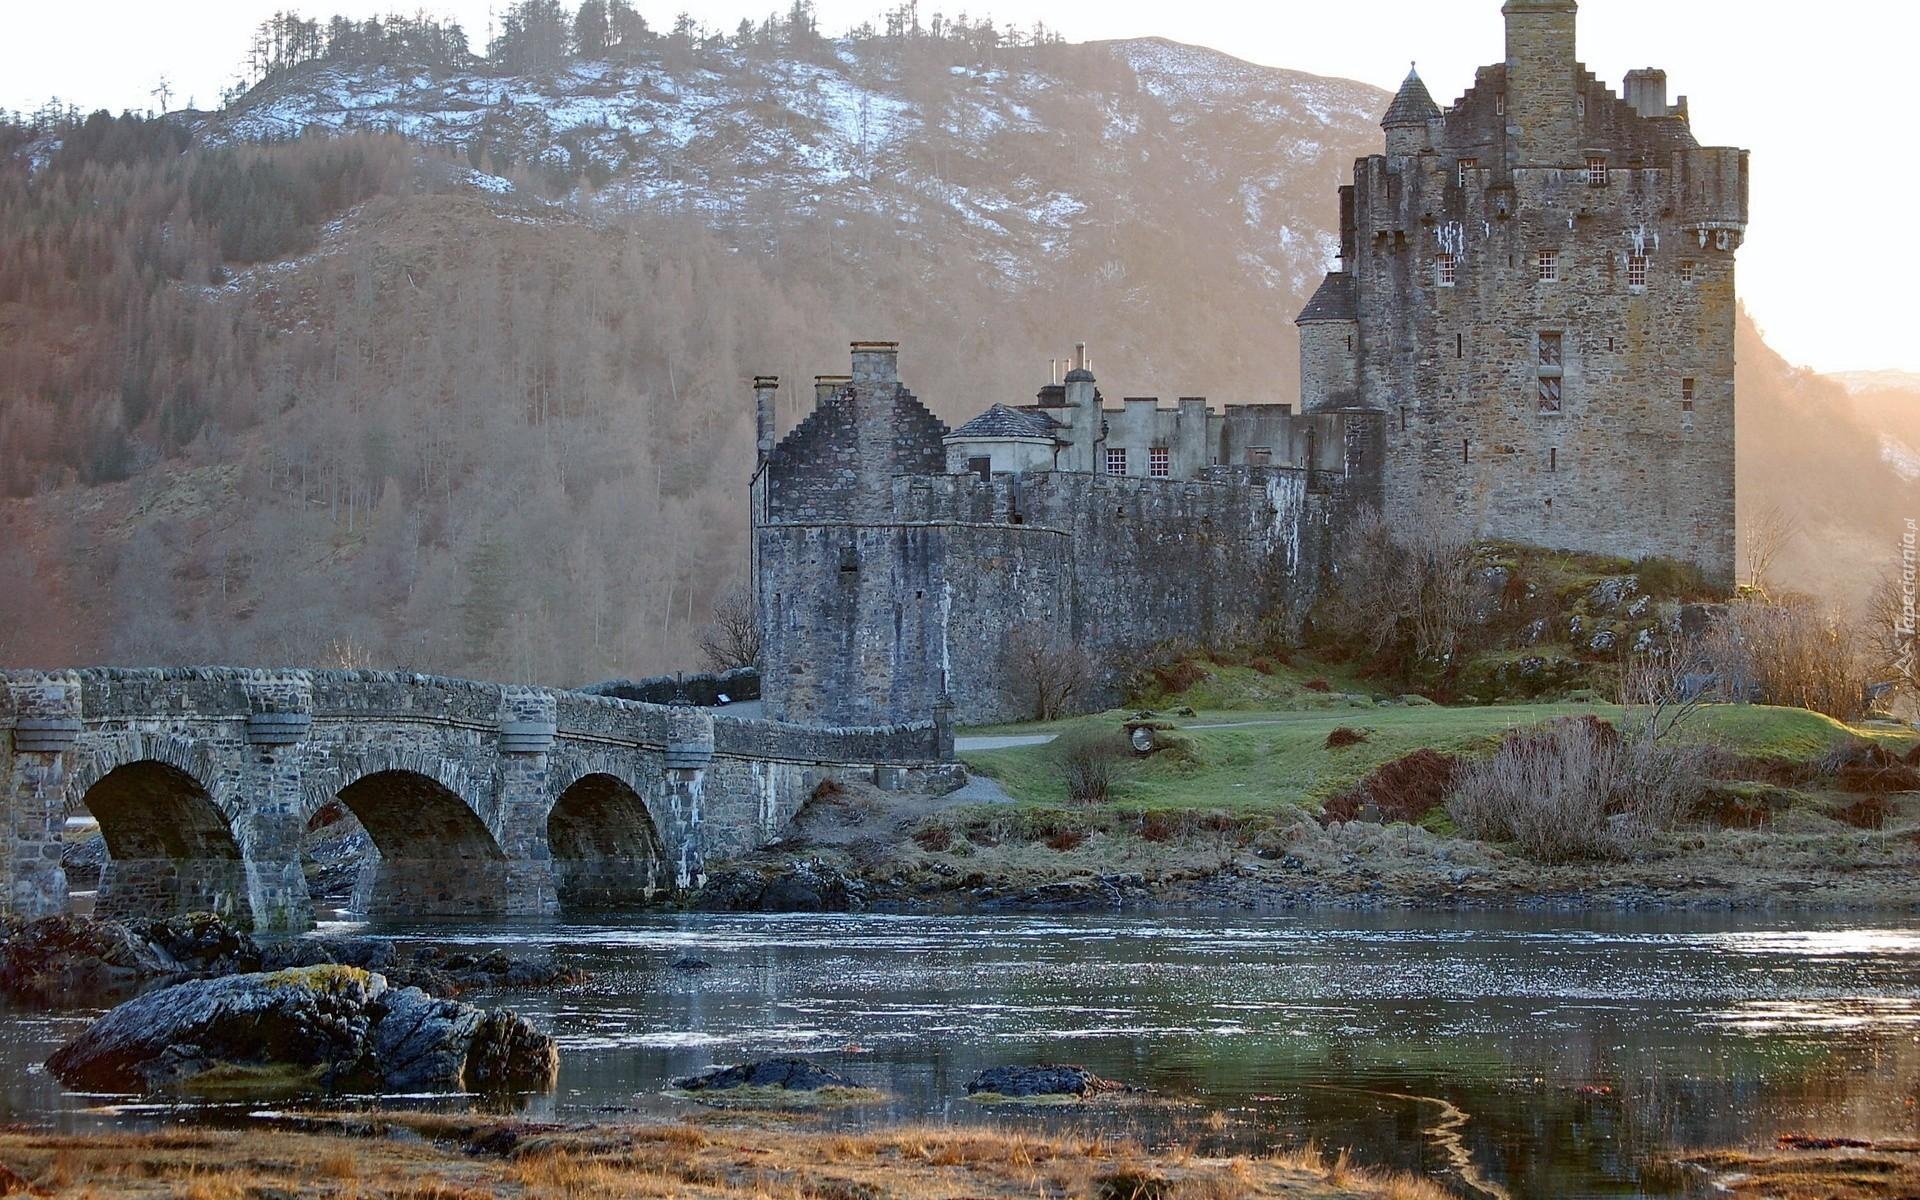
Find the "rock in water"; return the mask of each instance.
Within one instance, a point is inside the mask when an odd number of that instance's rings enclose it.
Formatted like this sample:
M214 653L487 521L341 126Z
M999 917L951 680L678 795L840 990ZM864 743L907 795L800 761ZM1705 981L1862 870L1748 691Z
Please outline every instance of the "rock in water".
M790 1091L814 1091L828 1087L855 1088L860 1085L835 1072L800 1059L782 1058L752 1062L736 1066L713 1068L700 1075L676 1080L675 1086L688 1091L719 1091L740 1088L778 1088Z
M554 1041L511 1012L485 1011L456 1001L435 999L414 988L391 988L383 976L351 967L320 966L186 982L146 994L111 1010L49 1059L46 1066L69 1088L114 1092L363 1090L394 1091L530 1091L552 1088L559 1060Z
M63 914L17 925L0 944L0 994L31 1003L107 1003L130 995L154 979L180 974L185 970L170 954L123 925Z
M1104 1079L1081 1067L1073 1065L1046 1065L1032 1067L1018 1066L989 1068L978 1073L966 1084L969 1095L984 1093L1019 1098L1054 1096L1084 1096L1127 1090L1126 1085Z

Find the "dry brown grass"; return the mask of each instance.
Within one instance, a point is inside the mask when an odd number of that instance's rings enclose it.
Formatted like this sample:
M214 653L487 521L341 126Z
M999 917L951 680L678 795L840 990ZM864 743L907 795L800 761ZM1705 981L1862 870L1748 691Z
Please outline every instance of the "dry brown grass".
M1880 1200L1887 1198L1920 1195L1920 1146L1910 1142L1883 1142L1864 1146L1821 1150L1784 1148L1776 1152L1717 1151L1691 1155L1681 1161L1682 1165L1705 1173L1715 1183L1718 1193L1734 1200Z
M44 1194L239 1200L265 1193L336 1200L470 1200L503 1194L533 1200L605 1200L647 1196L694 1200L819 1200L888 1195L940 1200L1008 1200L1039 1195L1069 1200L1231 1200L1282 1195L1297 1200L1429 1200L1444 1194L1419 1181L1387 1178L1352 1167L1342 1152L1330 1165L1317 1148L1266 1159L1200 1157L1189 1148L1159 1155L1110 1137L1057 1138L984 1129L905 1127L878 1134L821 1134L773 1124L555 1126L443 1114L346 1114L308 1119L303 1128L80 1137L0 1132L0 1159ZM384 1136L402 1128L418 1139Z

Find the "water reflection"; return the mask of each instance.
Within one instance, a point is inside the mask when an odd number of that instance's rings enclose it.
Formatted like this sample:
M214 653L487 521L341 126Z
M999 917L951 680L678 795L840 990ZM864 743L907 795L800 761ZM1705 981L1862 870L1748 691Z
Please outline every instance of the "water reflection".
M1789 1129L1863 1136L1913 1135L1920 1074L1920 927L1893 922L1739 921L1723 917L1595 918L1393 914L1231 919L661 915L587 925L390 930L395 936L496 946L550 945L591 974L589 983L555 993L496 995L556 1032L567 1051L558 1093L532 1103L538 1114L677 1114L685 1103L662 1094L668 1080L712 1064L780 1053L808 1053L890 1093L888 1103L831 1117L854 1128L923 1118L1099 1127L1153 1141L1228 1150L1316 1140L1353 1149L1359 1160L1429 1171L1461 1188L1545 1197L1639 1196L1643 1161L1661 1147L1749 1141ZM984 1112L959 1099L972 1072L995 1063L1060 1060L1155 1089L1173 1103L1082 1114ZM72 1123L80 1106L29 1067L85 1019L11 1014L0 1055L9 1075L0 1104L7 1119L56 1112ZM669 964L689 953L715 964L710 971L676 971ZM1223 1129L1203 1118L1215 1109L1232 1117Z

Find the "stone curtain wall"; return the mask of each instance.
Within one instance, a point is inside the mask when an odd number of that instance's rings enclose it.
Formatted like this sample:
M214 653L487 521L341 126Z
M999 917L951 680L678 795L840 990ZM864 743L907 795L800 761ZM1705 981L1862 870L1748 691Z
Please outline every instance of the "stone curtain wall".
M951 756L951 731L928 724L882 729L802 728L572 693L393 673L184 669L0 674L0 857L5 911L35 915L65 909L60 835L67 816L94 809L111 853L99 900L103 912L160 913L212 908L265 928L305 928L313 918L298 855L308 820L337 796L362 820L379 851L364 868L355 901L366 912L409 916L550 913L563 895L619 903L701 883L706 857L755 847L774 836L822 780L836 776L892 781Z
M1001 649L1009 630L1029 622L1051 627L1093 655L1108 691L1143 650L1174 638L1217 644L1253 637L1263 619L1302 611L1324 561L1324 546L1347 503L1346 473L1273 468L1210 468L1206 481L1184 481L1059 472L1015 476L935 475L896 478L886 509L892 521L775 521L758 529L759 591L766 633L763 683L770 713L799 721L873 722L932 714L944 688L960 724L1016 719L1028 715L1002 691ZM1346 442L1336 440L1322 459L1340 460ZM1358 446L1375 433L1362 413Z

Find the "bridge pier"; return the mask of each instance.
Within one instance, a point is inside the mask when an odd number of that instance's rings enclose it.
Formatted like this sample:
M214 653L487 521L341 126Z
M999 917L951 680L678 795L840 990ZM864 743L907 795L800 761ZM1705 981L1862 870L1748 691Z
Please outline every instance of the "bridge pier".
M306 831L301 747L310 735L313 717L312 677L304 672L259 676L247 681L246 755L241 771L241 792L251 800L234 830L244 855L247 889L256 929L300 932L313 926L315 917L300 854Z
M499 738L496 805L498 841L506 856L505 899L507 916L548 916L559 912L558 890L547 832L547 817L553 801L550 785L551 755L557 735L557 705L552 691L512 686L503 690Z
M0 804L4 805L4 825L0 825L0 879L7 910L29 919L66 912L69 888L62 864L67 755L81 732L78 679L47 679L7 683L16 718L9 743L0 747L4 768L0 775Z

